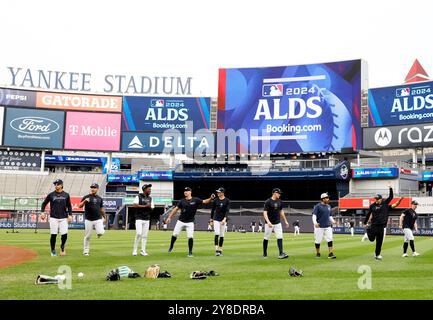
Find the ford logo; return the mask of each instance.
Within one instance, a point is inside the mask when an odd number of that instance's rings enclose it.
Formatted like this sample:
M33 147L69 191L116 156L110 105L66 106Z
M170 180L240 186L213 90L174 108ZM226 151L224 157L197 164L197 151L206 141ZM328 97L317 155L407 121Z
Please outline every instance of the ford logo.
M39 117L22 117L14 119L10 122L10 126L15 130L22 133L29 134L36 134L41 135L53 133L57 131L60 127L58 123L50 119Z

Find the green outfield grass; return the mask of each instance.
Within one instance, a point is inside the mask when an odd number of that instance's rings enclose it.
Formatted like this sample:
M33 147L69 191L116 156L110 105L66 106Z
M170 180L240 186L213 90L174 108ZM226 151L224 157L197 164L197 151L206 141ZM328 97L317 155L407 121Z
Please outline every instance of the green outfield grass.
M94 235L91 242L91 255L87 257L82 256L82 244L83 230L70 230L67 246L67 257L49 257L49 231L43 230L36 234L29 230L23 230L19 233L11 234L0 230L0 245L10 245L35 249L39 255L36 259L16 266L0 269L0 299L164 299L186 300L197 299L273 299L433 299L433 237L416 237L416 249L422 256L401 258L403 236L387 236L383 248L383 261L373 260L374 245L369 242L360 242L361 236L336 235L334 241L336 260L328 260L326 243L322 243L322 258L316 259L312 234L303 234L295 238L290 234L284 234L284 250L290 255L289 259L278 260L276 241L274 237L269 242L268 258L262 258L262 234L227 233L225 239L224 256L215 258L213 248L213 233L196 232L194 242L194 258L187 258L186 232L182 232L172 253L166 253L172 232L150 231L147 250L150 255L146 257L131 255L135 231L108 231L100 240ZM168 279L125 279L115 282L105 282L105 275L113 268L126 264L142 276L148 265L159 263L162 270L168 270L173 276ZM72 290L61 290L55 285L35 285L34 280L38 274L55 275L60 265L69 265L73 271ZM365 265L372 268L372 288L365 290L358 289L358 267ZM189 275L193 270L216 271L221 275L201 280L190 280ZM287 275L290 265L304 271L304 277L295 278ZM76 278L79 271L85 274L83 279Z

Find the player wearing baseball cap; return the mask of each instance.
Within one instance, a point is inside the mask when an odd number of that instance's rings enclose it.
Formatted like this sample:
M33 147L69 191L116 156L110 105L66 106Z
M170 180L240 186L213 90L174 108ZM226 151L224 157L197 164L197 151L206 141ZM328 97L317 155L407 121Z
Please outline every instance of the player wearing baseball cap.
M384 237L386 227L388 221L389 209L397 207L400 203L403 198L400 198L395 204L391 205L390 204L393 197L393 191L392 187L389 187L389 197L384 201L382 195L378 194L375 196L375 200L370 206L364 222L366 224L368 239L372 242L376 241L375 256L373 257L377 260L382 260L382 256L380 255Z
M82 198L79 204L79 208L84 207L85 227L85 231L83 251L83 255L89 256L90 246L90 241L93 228L94 227L99 239L105 232L104 227L104 221L106 220L106 216L105 211L103 205L103 200L97 193L99 190L99 185L96 183L92 183L90 187L90 193Z
M61 250L60 255L63 256L66 254L65 249L65 245L67 240L68 226L68 222L72 222L72 208L70 200L70 195L63 190L63 182L60 178L53 182L55 190L47 195L41 206L41 219L45 219L45 214L44 212L47 205L50 204L50 217L49 221L50 225L50 235L51 256L57 256L55 248L57 235L59 231L61 235Z
M265 226L265 231L263 243L263 257L267 257L268 241L273 231L277 239L277 243L279 251L278 259L284 259L289 257L283 250L283 232L281 223L281 219L283 219L287 228L289 224L284 214L283 208L283 204L280 198L282 191L278 188L274 188L272 191L272 196L265 201L263 215L266 223Z
M408 245L410 245L412 252L413 257L421 255L415 251L414 239L413 230L417 231L418 227L416 221L418 216L415 210L417 209L418 203L415 199L411 203L411 208L406 209L400 216L399 226L402 230L403 228L404 236L403 253L402 257L408 257L407 253Z
M152 184L145 184L141 187L143 192L136 196L133 204L134 208L137 208L135 214L135 221L136 233L132 255L135 256L137 255L138 246L140 239L142 243L140 255L147 256L148 254L146 251L147 238L149 230L150 224L150 215L154 207L153 201L151 195L150 197Z
M170 223L172 217L180 210L180 215L173 232L170 245L168 252L172 251L176 240L182 229L185 228L187 233L188 241L188 257L193 257L193 240L194 226L195 216L198 208L203 204L208 204L216 197L213 193L210 198L203 200L197 197L192 197L192 189L189 187L184 187L184 198L179 201L174 209L170 213L165 222L166 224Z
M332 224L335 222L331 214L331 207L329 204L330 201L328 193L322 193L320 197L321 202L315 205L313 211L312 215L312 219L314 226L314 232L316 253L316 257L320 259L320 245L324 237L327 242L329 254L328 253L328 258L335 259L336 257L333 252L333 239Z
M225 195L225 189L221 187L216 190L218 197L213 200L212 205L211 216L211 220L214 226L214 230L215 238L214 236L215 254L217 256L222 256L222 249L224 240L225 228L227 221L227 216L229 212L230 208L230 201Z

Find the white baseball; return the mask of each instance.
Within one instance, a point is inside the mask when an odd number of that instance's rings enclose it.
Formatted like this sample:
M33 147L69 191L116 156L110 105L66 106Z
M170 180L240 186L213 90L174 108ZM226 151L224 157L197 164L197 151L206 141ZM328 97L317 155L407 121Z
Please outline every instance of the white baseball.
M84 277L84 273L83 272L79 272L77 276L79 277L77 278L83 278Z

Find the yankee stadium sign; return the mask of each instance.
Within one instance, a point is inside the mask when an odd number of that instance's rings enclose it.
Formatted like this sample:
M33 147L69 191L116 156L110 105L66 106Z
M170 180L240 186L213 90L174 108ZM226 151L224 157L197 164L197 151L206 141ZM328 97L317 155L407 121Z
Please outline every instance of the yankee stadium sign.
M0 68L0 86L7 86L39 90L56 90L76 92L99 92L121 94L169 95L192 95L191 91L192 77L136 75L118 74L105 74L96 76L91 73L59 70L50 70L26 68L19 66L7 66L4 68Z
M404 148L427 147L433 145L433 123L425 123L423 124L409 125L367 128L363 128L363 149L395 149Z

